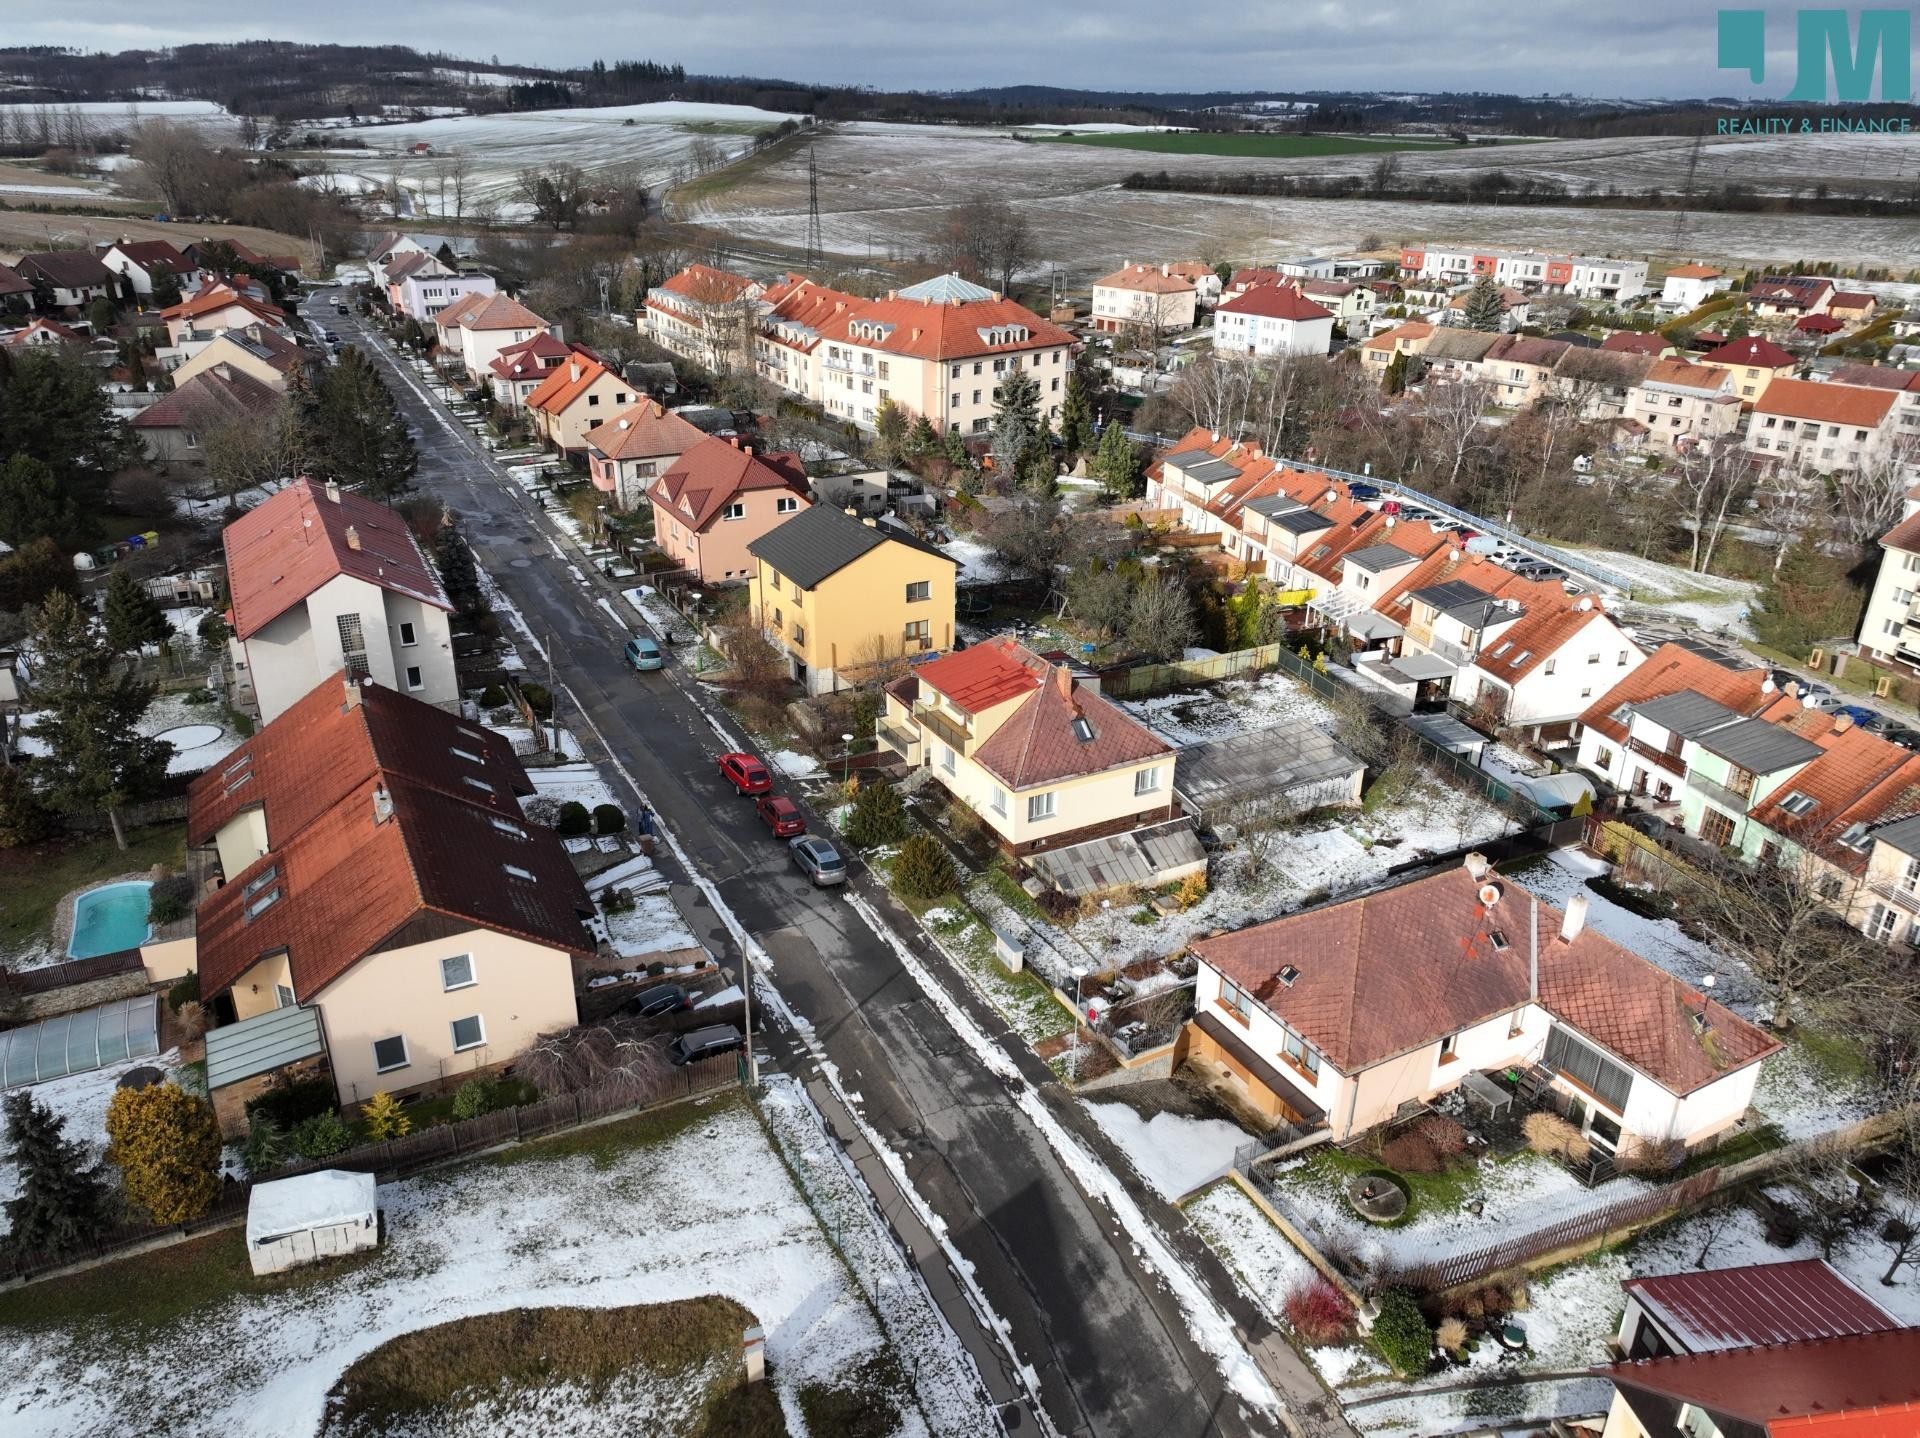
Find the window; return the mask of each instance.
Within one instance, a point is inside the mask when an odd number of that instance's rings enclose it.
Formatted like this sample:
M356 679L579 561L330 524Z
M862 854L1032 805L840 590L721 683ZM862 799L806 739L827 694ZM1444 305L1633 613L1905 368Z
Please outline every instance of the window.
M722 513L725 520L737 520L745 517L746 509L744 502L737 501L727 505Z
M1908 892L1920 892L1920 857L1908 859L1899 881L1899 886Z
M600 402L600 396L597 394L588 394L587 401L589 407L597 407Z
M471 955L463 954L444 958L440 962L443 991L451 991L473 985L476 981Z
M462 782L470 787L490 794L494 792L492 785L485 781L472 776L462 776Z
M1550 1033L1543 1057L1544 1066L1576 1082L1600 1101L1616 1111L1623 1111L1632 1085L1632 1075L1628 1070L1556 1023Z
M425 687L421 668L417 666L408 666L405 670L405 676L406 686L409 691L416 691Z
M472 1015L452 1021L450 1028L454 1052L461 1052L481 1046L485 1043L483 1020L480 1015Z
M1159 792L1161 770L1157 767L1136 772L1135 791L1136 795L1145 795Z
M1282 1041L1282 1052L1290 1062L1310 1075L1317 1078L1320 1066L1320 1056L1303 1038L1289 1027L1284 1027Z
M351 676L365 676L370 672L367 660L361 617L357 614L344 614L336 617L337 630L346 671Z
M806 641L806 632L803 626L797 624L793 627L792 634L792 640L795 645L804 645Z
M250 897L258 892L277 878L277 864L269 867L256 876L245 885L243 896Z
M1684 1403L1681 1408L1678 1425L1687 1438L1722 1438L1721 1430L1710 1414L1690 1403Z
M275 983L276 1006L280 1008L294 1007L296 1002L294 989L288 984Z
M1027 818L1030 823L1056 818L1056 794L1052 791L1030 796L1027 807Z
M1898 919L1897 911L1885 905L1875 904L1871 912L1865 930L1870 937L1881 942L1887 942L1892 938Z
M956 771L956 753L951 747L942 745L941 766L944 772L952 776Z
M1602 769L1610 768L1613 760L1613 751L1605 746L1596 748L1595 761L1596 766Z
M1251 1000L1247 993L1237 985L1223 979L1220 997L1220 1002L1244 1022L1250 1020L1251 1010Z
M778 572L768 569L766 573L766 582L771 593L781 593L781 578Z
M247 920L250 922L275 904L281 897L281 889L276 886L254 899L247 905L246 912Z
M979 388L972 391L972 403L978 405L981 401L982 392Z
M1709 807L1703 811L1699 835L1702 841L1718 848L1724 848L1731 842L1734 824L1732 818L1716 809Z
M1006 791L996 786L992 789L991 800L991 806L994 812L1004 818L1008 812Z
M784 496L776 499L776 514L789 514L798 510L798 497L790 496Z
M384 1073L407 1067L410 1062L405 1036L395 1035L376 1040L373 1045L376 1073Z
M1546 661L1543 673L1550 675L1556 671L1557 659L1550 658Z
M930 601L930 582L921 581L906 584L906 602L910 603Z
M415 625L410 622L401 622L398 627L400 642L403 647L413 647L417 642Z
M1445 1036L1440 1042L1439 1062L1446 1063L1454 1061L1457 1057L1457 1043L1458 1033Z
M930 622L926 620L920 620L907 623L904 628L903 640L907 648L924 651L931 647Z

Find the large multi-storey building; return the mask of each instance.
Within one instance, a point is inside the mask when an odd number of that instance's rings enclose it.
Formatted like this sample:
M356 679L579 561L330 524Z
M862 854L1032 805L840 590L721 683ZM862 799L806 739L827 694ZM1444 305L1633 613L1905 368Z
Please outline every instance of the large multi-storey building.
M1401 275L1464 283L1485 275L1504 285L1563 293L1584 298L1630 300L1647 292L1647 266L1645 261L1534 252L1480 251L1453 246L1408 245L1400 253Z

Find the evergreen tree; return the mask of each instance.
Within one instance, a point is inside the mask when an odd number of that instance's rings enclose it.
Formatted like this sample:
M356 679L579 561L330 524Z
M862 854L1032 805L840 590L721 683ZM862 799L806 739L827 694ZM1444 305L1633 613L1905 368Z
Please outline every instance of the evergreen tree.
M70 559L51 539L40 539L22 546L13 554L0 559L0 610L17 612L40 605L55 592L77 597L80 592L78 577Z
M1114 419L1103 432L1090 471L1110 493L1125 498L1134 498L1144 492L1144 470L1139 449L1126 434L1120 421Z
M117 314L112 301L104 297L100 297L91 302L87 310L88 322L95 338L108 338L117 320Z
M83 355L56 345L20 353L0 350L0 456L28 455L50 467L61 490L85 511L104 494L108 480L139 453L125 424L114 413L101 383L101 372ZM89 539L92 525L83 523Z
M1047 431L1040 415L1040 388L1030 369L1017 365L1007 373L995 393L992 428L997 440L1003 425L1017 422L1027 434L1043 434Z
M112 570L105 594L103 614L107 640L115 652L125 655L137 653L145 644L160 643L171 636L171 627L162 608L147 590L124 567Z
M922 414L916 418L906 437L905 447L907 454L918 457L924 456L940 451L939 437L928 417Z
M450 514L444 515L435 539L435 558L443 586L459 617L470 622L487 612L477 567L469 547Z
M1396 350L1386 368L1382 383L1383 392L1388 395L1399 395L1405 391L1407 378L1408 358L1406 350Z
M74 598L54 592L41 609L33 637L40 663L34 680L39 711L29 731L48 747L34 768L53 803L77 810L106 809L119 847L127 848L119 812L122 806L146 796L164 777L173 746L140 733L136 725L151 703L156 686L141 682Z
M165 309L181 303L183 297L178 277L170 272L162 272L154 277L150 299L153 309Z
M41 538L52 538L59 546L79 548L82 535L82 517L72 497L62 489L51 467L27 454L15 453L0 466L0 538L17 547Z
M1468 328L1482 332L1496 332L1500 330L1504 315L1499 288L1491 276L1483 274L1474 281L1465 301L1464 316Z
M39 843L50 835L54 827L53 819L22 765L0 764L0 849L22 847Z
M65 1253L94 1241L107 1224L110 1193L97 1165L88 1163L85 1146L64 1136L65 1122L25 1090L15 1090L4 1102L8 1156L16 1171L17 1196L6 1203L11 1228L7 1241L17 1252L53 1255Z
M883 447L886 460L890 462L899 456L908 432L908 421L906 412L890 398L881 402L876 414L875 423L876 435Z
M316 476L355 489L370 498L389 503L410 488L419 461L416 448L391 393L364 353L349 347L321 380L313 409Z
M1754 633L1764 644L1796 654L1804 654L1814 645L1857 629L1865 593L1849 581L1847 561L1825 552L1812 534L1803 536L1781 556L1775 570L1762 585L1747 616Z
M1078 454L1089 448L1094 442L1093 417L1091 401L1081 370L1076 365L1069 377L1060 420L1060 435L1063 446L1069 454Z
M43 274L36 271L31 280L31 288L33 308L36 313L43 316L53 316L59 311L55 288L49 279Z

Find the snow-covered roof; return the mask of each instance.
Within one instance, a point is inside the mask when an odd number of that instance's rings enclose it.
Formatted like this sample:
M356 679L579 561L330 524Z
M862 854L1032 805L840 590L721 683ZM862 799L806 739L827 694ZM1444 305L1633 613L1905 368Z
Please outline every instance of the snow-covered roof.
M377 1184L373 1175L340 1170L325 1170L255 1185L250 1194L246 1236L250 1248L296 1233L347 1223L375 1221L377 1210Z

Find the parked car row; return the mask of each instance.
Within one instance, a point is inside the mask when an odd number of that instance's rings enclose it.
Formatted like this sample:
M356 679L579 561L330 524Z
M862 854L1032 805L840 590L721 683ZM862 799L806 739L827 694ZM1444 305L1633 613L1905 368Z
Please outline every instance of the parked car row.
M722 777L734 786L737 795L755 797L755 812L775 838L789 841L789 851L795 865L817 886L841 885L848 875L844 859L828 840L808 834L805 816L791 798L773 793L773 778L763 763L752 755L731 750L715 758Z

